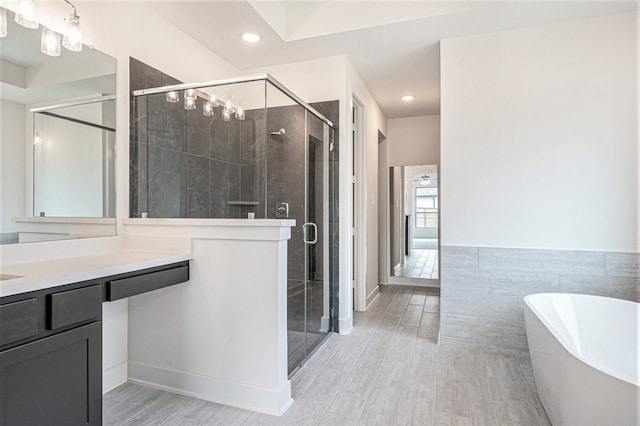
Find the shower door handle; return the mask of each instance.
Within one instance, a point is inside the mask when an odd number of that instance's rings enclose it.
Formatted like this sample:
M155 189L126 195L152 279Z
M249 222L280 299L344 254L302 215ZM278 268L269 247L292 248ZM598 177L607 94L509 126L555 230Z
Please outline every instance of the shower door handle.
M302 226L303 238L303 242L307 244L316 244L318 235L317 226L315 223L309 222L308 223L304 223ZM314 236L313 240L307 240L307 226L312 226L314 230Z

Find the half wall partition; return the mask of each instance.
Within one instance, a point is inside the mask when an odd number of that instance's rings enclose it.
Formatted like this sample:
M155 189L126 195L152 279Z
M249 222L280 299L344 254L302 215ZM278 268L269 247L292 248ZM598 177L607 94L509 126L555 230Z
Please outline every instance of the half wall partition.
M337 200L338 159L335 125L317 110L337 116L338 101L316 104L317 109L305 103L269 75L251 77L191 84L179 84L135 90L132 97L131 120L130 216L162 218L287 218L296 220L288 247L288 301L287 305L289 373L294 372L335 328L333 312L337 312L338 264L338 217ZM246 258L246 267L251 268L252 259Z

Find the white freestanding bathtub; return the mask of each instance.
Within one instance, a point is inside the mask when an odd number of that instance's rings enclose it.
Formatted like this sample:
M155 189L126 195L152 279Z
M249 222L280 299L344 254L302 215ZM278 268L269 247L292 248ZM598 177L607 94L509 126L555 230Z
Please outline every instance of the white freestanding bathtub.
M576 294L542 293L529 295L524 298L526 331L536 384L541 401L553 425L640 425L640 303L604 297Z

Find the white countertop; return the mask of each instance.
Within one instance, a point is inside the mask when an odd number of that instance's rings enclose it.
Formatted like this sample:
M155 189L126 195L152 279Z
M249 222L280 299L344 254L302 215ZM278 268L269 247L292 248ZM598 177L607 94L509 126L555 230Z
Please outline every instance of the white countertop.
M5 280L0 280L0 297L8 296L78 282L169 264L192 259L191 253L175 253L137 250L118 250L83 256L76 256L36 262L0 265L0 274L16 275L21 277Z

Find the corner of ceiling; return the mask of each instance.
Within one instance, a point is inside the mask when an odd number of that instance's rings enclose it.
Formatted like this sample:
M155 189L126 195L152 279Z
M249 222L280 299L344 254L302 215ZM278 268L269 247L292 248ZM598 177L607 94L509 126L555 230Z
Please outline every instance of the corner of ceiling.
M247 2L262 18L283 40L287 40L287 11L283 4L279 1L271 1L267 2L258 0L246 0Z

